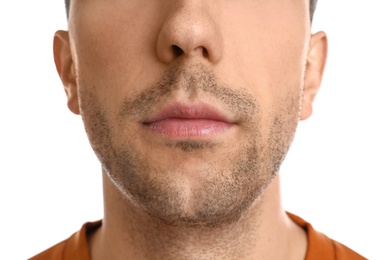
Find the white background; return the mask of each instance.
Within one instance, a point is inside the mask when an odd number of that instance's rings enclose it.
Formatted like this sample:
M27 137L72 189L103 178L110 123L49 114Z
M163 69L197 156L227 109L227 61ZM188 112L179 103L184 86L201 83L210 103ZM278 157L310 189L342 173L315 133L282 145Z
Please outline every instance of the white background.
M390 259L390 191L389 187L390 107L390 3L385 0L319 0L312 31L325 30L329 38L329 58L323 83L315 103L313 116L300 124L294 143L282 168L284 208L310 221L315 228L342 242L370 259ZM52 36L56 29L67 29L63 0L13 0L0 2L0 259L25 259L68 237L86 221L100 219L102 215L102 197L99 165L88 143L80 118L67 110L64 91L55 70L52 55Z

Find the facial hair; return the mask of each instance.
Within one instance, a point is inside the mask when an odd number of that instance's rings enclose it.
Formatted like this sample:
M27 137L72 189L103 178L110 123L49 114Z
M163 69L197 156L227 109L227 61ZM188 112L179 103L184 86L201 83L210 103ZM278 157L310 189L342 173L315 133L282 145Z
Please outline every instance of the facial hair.
M274 101L274 108L270 114L264 112L259 101L246 89L235 89L219 80L213 73L200 64L189 65L177 64L168 69L156 84L139 93L125 97L116 112L107 109L92 87L85 84L82 78L78 78L80 108L86 131L93 149L100 161L105 172L121 193L128 201L130 206L140 207L151 216L167 224L192 227L205 226L209 227L218 226L237 221L242 215L262 194L277 173L293 139L300 112L302 90L301 86L289 88L297 90L280 94ZM185 93L189 97L205 95L219 104L238 120L240 137L231 141L225 140L222 144L209 141L163 141L165 148L179 153L184 162L162 167L155 158L150 158L140 151L139 143L147 143L133 126L140 123L145 118L157 112L159 108L173 99L177 92ZM195 159L196 163L190 169L186 163ZM218 154L220 159L213 159L213 154ZM190 175L191 181L184 177Z

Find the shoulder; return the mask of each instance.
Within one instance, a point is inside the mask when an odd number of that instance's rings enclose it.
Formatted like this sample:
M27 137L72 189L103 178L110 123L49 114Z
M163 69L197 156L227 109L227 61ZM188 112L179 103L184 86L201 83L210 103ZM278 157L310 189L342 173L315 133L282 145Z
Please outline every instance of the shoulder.
M30 260L89 260L90 256L88 242L88 235L97 229L101 226L101 221L94 222L89 222L84 224L81 229L68 238L29 259Z
M367 259L354 251L343 244L332 239L328 237L322 233L315 230L312 225L301 218L290 213L287 214L292 220L306 231L308 240L308 246L305 259L308 260L322 259L353 260L362 260Z

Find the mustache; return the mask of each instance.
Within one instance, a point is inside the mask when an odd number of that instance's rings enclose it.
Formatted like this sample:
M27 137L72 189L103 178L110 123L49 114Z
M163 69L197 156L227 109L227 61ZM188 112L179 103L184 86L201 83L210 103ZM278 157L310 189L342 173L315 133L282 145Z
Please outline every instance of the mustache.
M176 64L166 70L157 82L147 89L133 96L125 97L119 112L120 117L131 118L135 118L141 120L145 115L149 115L159 108L171 99L176 91L182 91L190 97L200 94L204 94L211 98L222 105L238 119L247 119L256 114L259 110L254 97L244 89L235 89L217 79L213 72L209 70L203 65L199 64L195 64L184 66L180 64Z

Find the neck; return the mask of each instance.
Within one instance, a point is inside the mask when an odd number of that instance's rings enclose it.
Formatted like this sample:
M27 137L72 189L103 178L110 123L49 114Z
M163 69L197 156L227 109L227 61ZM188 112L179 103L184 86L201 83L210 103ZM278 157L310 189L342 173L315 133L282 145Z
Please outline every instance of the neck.
M155 219L123 197L107 176L103 174L105 212L102 227L90 237L92 259L96 260L105 259L207 259L303 259L306 251L307 242L305 232L289 219L282 207L280 196L280 184L279 175L274 179L264 193L236 222L216 227L193 227L173 226Z

